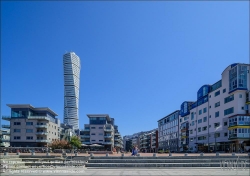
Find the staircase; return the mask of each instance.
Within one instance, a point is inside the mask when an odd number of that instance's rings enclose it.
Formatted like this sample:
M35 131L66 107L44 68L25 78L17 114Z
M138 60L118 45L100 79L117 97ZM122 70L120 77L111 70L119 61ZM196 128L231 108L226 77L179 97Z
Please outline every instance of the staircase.
M92 156L85 165L85 167L90 168L129 168L133 167L142 168L172 168L195 167L201 168L214 167L221 168L230 166L234 167L238 166L248 168L250 167L250 163L249 156L240 156L242 157L234 156L178 156L172 157L174 156L164 157L108 157L96 157Z

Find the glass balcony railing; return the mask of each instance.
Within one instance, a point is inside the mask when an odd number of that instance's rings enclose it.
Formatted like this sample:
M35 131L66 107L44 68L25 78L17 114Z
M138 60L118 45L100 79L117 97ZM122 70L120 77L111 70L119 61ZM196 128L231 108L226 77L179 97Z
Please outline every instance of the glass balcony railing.
M229 139L236 138L245 138L249 139L250 138L250 134L248 133L232 133L234 134L229 134Z
M48 140L44 140L40 139L42 140L36 140L36 142L41 142L48 143L50 141Z
M80 135L82 139L83 138L90 138L90 135Z
M32 120L45 120L50 121L50 118L45 116L28 116L27 119Z
M2 119L5 120L10 121L11 119L11 117L9 116L2 116Z
M3 142L10 142L10 139L6 139L0 138L0 143Z
M48 126L46 125L36 125L36 128L48 128Z
M114 136L110 135L104 135L104 138L112 138Z
M238 121L238 123L236 122L231 122L229 123L229 127L234 126L239 126L237 125L241 126L242 125L243 126L248 125L246 126L250 125L250 122L248 121Z
M2 128L10 128L10 125L2 125Z
M82 144L91 144L91 142L87 141L82 141Z
M113 130L110 128L104 128L104 131L108 132L112 132Z
M10 132L8 131L2 131L2 135L10 135Z
M111 142L103 142L103 144L109 144L110 145L114 143L110 141Z
M47 132L36 132L37 135L47 135L49 133Z

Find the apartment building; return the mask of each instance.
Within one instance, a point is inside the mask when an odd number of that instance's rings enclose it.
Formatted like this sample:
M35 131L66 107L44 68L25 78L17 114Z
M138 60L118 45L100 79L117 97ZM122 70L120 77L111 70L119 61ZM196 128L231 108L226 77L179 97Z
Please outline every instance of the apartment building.
M15 147L45 147L54 140L60 139L60 135L58 129L60 125L60 121L56 118L57 114L48 107L34 107L29 104L7 104L7 106L11 108L11 116L3 116L2 119L9 121L9 125L2 125L3 128L10 128L10 146Z
M179 135L179 129L178 124L179 126L178 120L180 111L178 110L177 110L173 112L159 120L158 121L158 146L158 150L168 150L177 152L179 147L179 141L178 137Z
M122 142L120 134L118 131L118 126L117 126L115 131L114 118L110 118L108 114L88 114L87 116L89 119L89 124L84 124L84 129L80 131L80 135L82 143L87 145L90 144L99 144L103 146L105 150L112 151L114 147L118 147L122 148Z
M187 150L195 152L196 151L202 151L206 152L213 151L226 151L237 152L241 150L248 150L250 147L250 115L249 111L250 107L249 94L250 87L249 64L244 64L236 63L228 66L222 73L222 79L211 85L204 85L199 88L197 92L197 100L193 102L188 102L186 101L181 104L181 112L179 118L179 142L181 150L185 151Z
M120 132L119 134L118 126L116 125L114 125L114 131L115 129L114 134L114 146L119 152L123 147L124 149L123 145L123 141Z
M10 145L10 130L8 129L4 130L0 129L0 147L9 147Z

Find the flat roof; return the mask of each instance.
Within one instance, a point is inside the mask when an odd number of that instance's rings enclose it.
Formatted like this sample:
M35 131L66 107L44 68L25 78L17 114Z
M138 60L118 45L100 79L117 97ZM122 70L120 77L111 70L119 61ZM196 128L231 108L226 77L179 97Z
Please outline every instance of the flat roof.
M47 107L34 107L30 104L7 104L8 107L13 108L27 108L37 111L47 111L56 116L58 116L54 111Z
M87 114L87 116L88 118L93 117L105 117L109 122L111 120L108 114Z
M157 121L158 122L171 115L181 110L177 110L164 117Z

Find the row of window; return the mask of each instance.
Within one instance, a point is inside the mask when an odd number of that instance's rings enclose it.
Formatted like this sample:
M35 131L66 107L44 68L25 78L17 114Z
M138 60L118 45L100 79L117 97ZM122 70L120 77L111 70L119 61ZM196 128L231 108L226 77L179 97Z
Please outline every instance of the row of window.
M91 135L96 135L96 133L91 133ZM103 133L99 133L99 135L103 135Z
M26 136L26 140L33 140L33 136ZM14 140L20 140L21 138L21 136L14 136Z
M96 129L96 127L91 127L91 129ZM103 127L99 127L98 129L103 129Z
M198 140L206 140L207 138L207 136L201 136L197 137ZM216 136L213 136L217 138L221 136L220 134L222 133L216 133L214 135ZM196 141L196 137L188 139L191 141L189 142L193 142L195 139ZM224 137L227 137L228 135L228 133L224 133ZM211 137L211 134L209 134L209 137Z
M26 125L29 126L33 126L34 125L33 122L26 122ZM21 122L15 122L12 124L17 125L21 125ZM44 125L44 123L39 123L38 121L37 125ZM51 125L53 126L51 127L54 127L56 130L56 126ZM49 125L50 127L50 124Z

